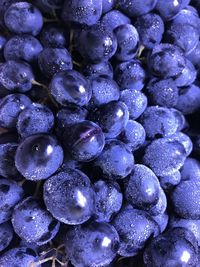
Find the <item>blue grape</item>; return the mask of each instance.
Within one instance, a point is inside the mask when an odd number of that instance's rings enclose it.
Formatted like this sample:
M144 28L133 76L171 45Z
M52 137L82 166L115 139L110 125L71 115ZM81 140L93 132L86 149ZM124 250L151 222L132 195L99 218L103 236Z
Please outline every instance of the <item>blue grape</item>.
M136 60L130 60L132 61L123 62L118 64L115 69L115 79L122 89L129 88L133 88L137 90L142 90L144 86L145 75L145 71L142 67L140 61Z
M1 34L0 35L0 55L2 59L3 55L3 50L5 45L7 41L5 37ZM1 9L0 12L1 14ZM1 20L0 22L1 24Z
M165 20L170 20L174 18L183 8L185 8L190 1L191 0L176 0L178 1L170 0L167 1L163 0L158 0L157 2L156 9L160 14L164 21Z
M9 223L5 222L7 223L0 224L0 252L4 250L11 242L13 238L13 230L12 226Z
M153 139L162 137L166 137L176 133L177 132L179 128L179 124L172 110L167 108L156 106L149 106L151 107L147 107L143 114L142 114L140 118L140 122L144 128L148 139Z
M103 26L98 24L81 31L79 36L78 43L78 50L84 59L93 63L98 63L102 61L108 61L115 53L117 49L117 40L114 34Z
M185 59L181 50L181 49L174 45L166 43L164 44L162 43L158 45L155 45L153 49L151 54L148 59L150 69L151 69L154 75L159 77L166 78L175 78L179 75L181 74L185 67Z
M132 120L139 118L145 110L147 106L147 97L141 92L135 89L126 89L122 91L121 94L120 100L126 104L128 108L129 112L130 119L134 119Z
M149 168L144 165L138 164L136 164L133 171L130 175L128 180L125 185L125 196L127 200L133 207L147 211L158 202L160 186L158 178L155 175Z
M115 2L115 0L102 0L102 12L103 14L106 13L114 8Z
M90 222L90 223L79 226L74 227L70 229L67 233L66 237L65 246L67 256L73 265L77 267L88 266L93 266L97 267L106 266L113 261L117 254L117 250L119 245L119 237L117 232L113 226L107 223Z
M120 94L119 86L118 85L113 79L109 78L100 77L96 77L91 79L92 95L92 97L90 101L90 105L99 106L106 104L112 101L116 101L119 100Z
M169 137L168 136L169 140L173 141L173 140L178 142L182 144L183 145L187 156L189 156L193 149L193 145L192 141L189 136L181 132L178 132L174 134Z
M168 175L162 176L159 177L161 187L166 191L172 190L174 187L175 186L179 184L181 180L181 176L180 171L177 171L173 172L174 173Z
M143 2L135 0L117 0L117 4L120 10L121 10L125 13L130 17L135 17L143 15L150 12L152 10L153 10L158 0L145 0L145 2Z
M123 102L119 101L113 101L101 106L94 110L93 114L91 114L92 120L98 124L101 128L104 134L107 139L117 137L122 131L125 127L128 121L129 117L129 113L128 108Z
M26 179L35 181L45 179L49 177L54 173L55 173L62 163L63 161L63 151L57 140L53 137L49 135L41 134L33 135L26 138L18 147L15 156L15 165L18 170Z
M178 132L186 128L187 128L187 123L184 115L179 110L172 108L170 109L171 111L174 115L177 121L178 127L177 132Z
M122 204L123 196L119 186L116 182L99 180L98 181L94 183L95 199L95 220L99 222L107 222L111 221L114 216L118 213L121 208Z
M148 99L151 105L157 105L170 108L173 107L177 104L178 100L178 89L176 83L171 79L151 79L146 88L145 88Z
M0 100L0 126L4 128L15 128L16 126L17 120L20 113L31 104L31 100L26 95L22 94L11 94L5 97Z
M38 57L38 61L39 67L42 73L48 78L52 78L54 74L58 73L59 72L70 70L72 69L72 60L71 56L67 50L68 49L62 48L54 48L48 47L50 48L44 48Z
M200 62L199 64L200 60L200 42L198 42L198 43L194 50L192 51L191 52L191 53L187 55L187 57L197 69L198 68L200 67Z
M160 188L159 193L158 202L148 210L148 213L152 216L157 216L165 213L167 208L167 199L166 195L161 187Z
M167 42L176 45L181 48L184 52L185 54L189 54L190 52L194 50L197 45L199 41L199 34L198 29L188 24L184 24L172 23L171 25L166 32L165 37Z
M200 207L199 203L200 189L200 182L198 181L192 180L189 180L185 181L181 181L176 187L172 193L171 198L175 213L179 215L181 218L192 219L200 219Z
M22 34L24 35L16 35L10 38L5 45L4 50L4 57L7 61L10 60L23 60L29 62L37 61L39 53L44 49L40 43L36 38L32 36L27 34Z
M32 87L32 83L34 79L34 75L31 67L28 63L10 60L0 65L0 86L1 86L7 90L14 92L25 92L29 91Z
M84 121L74 124L69 127L66 128L63 135L62 140L69 153L71 154L72 158L78 161L83 162L91 161L93 160L100 155L104 147L105 142L105 138L101 128L96 124L90 121L88 121L84 120Z
M162 234L151 240L144 252L143 257L145 265L151 267L157 267L164 266L162 267L173 266L189 266L193 267L198 266L197 249L197 242L193 234L189 230L182 228L174 228Z
M14 159L18 144L13 142L10 142L6 143L0 144L0 175L7 178L13 177L17 177L19 175L17 170L15 166L15 161Z
M152 217L157 224L158 224L160 231L160 233L163 233L167 227L169 219L169 217L167 213L164 213L160 214L156 216L152 216Z
M37 201L33 197L28 197L21 202L15 206L12 216L12 223L14 230L21 239L29 243L36 243L37 245L41 245L45 244L54 238L57 233L59 229L60 223L52 217L50 213Z
M90 83L84 76L77 71L73 70L67 70L69 71L65 71L57 73L53 78L50 85L50 91L52 95L56 100L59 103L63 106L67 106L69 104L75 104L81 106L87 105L92 95L92 91Z
M122 132L119 137L121 141L128 145L131 150L134 151L140 148L144 143L146 138L146 134L145 130L141 124L135 121L131 120L129 120L125 128Z
M82 24L91 25L96 24L100 18L102 14L102 0L92 0L88 2L87 0L74 0L70 1L65 1L62 12L62 17L63 19L66 23L71 22Z
M40 34L40 38L39 36L40 41L45 48L47 47L56 48L63 48L69 45L69 35L67 31L63 28L53 24L51 24L49 25L44 26Z
M119 140L112 139L107 141L103 150L99 157L95 160L94 165L99 168L100 168L104 175L111 179L122 179L129 175L133 169L134 167L134 157L129 148L129 147Z
M139 34L140 39L141 43L146 47L144 48L152 49L155 45L160 43L162 39L164 31L164 25L163 21L160 16L154 13L150 13L146 14L137 18L135 26Z
M196 85L194 84L190 85L190 86L182 88L179 89L179 96L178 101L175 107L179 110L184 114L191 114L199 110L200 106L200 88Z
M167 139L168 138L162 138L152 141L151 144L145 149L145 153L143 159L143 163L151 168L156 175L159 176L163 176L168 175L180 169L183 165L186 157L186 153L183 145L180 143L176 141Z
M139 35L137 30L133 25L129 24L124 24L115 28L114 32L117 38L118 45L117 50L115 54L115 57L120 61L128 61L134 58L138 50L139 46Z
M21 201L24 195L24 193L22 187L15 182L15 181L7 179L0 179L0 223L8 222L7 221L11 218L14 206L19 202Z
M27 2L21 2L17 3L14 3L11 5L9 7L6 11L4 15L4 19L6 27L12 32L19 34L23 33L32 34L33 36L37 35L40 31L43 25L43 18L41 12L33 5Z
M118 10L113 9L113 10L110 11L103 16L102 17L101 22L108 30L112 31L118 27L118 26L126 24L130 24L131 22L130 18Z
M183 181L188 180L195 180L200 181L200 163L197 159L188 157L185 161L183 166L180 171L181 173L181 178Z
M112 223L118 232L119 233L120 241L118 252L119 256L128 257L137 255L140 250L144 247L146 242L158 231L158 227L154 220L144 211L131 208L126 209L121 211L117 214Z
M41 104L33 103L32 103L19 114L17 122L17 130L19 135L23 138L25 138L31 135L41 133L50 133L54 125L54 116L51 110L46 106Z
M0 266L4 267L13 266L20 267L18 266L29 267L32 265L34 266L35 264L39 267L42 266L37 262L39 262L39 258L37 254L32 248L26 247L16 247L18 248L13 248L4 253L0 258Z
M94 205L95 197L93 188L89 179L85 174L78 170L66 168L65 171L62 171L51 177L45 182L44 186L43 197L47 208L50 213L58 220L66 224L72 225L81 224L87 221L94 213Z
M113 78L113 70L112 66L110 62L101 62L94 64L90 63L86 63L83 67L82 71L85 76L88 76L92 78L96 78L100 76L100 77L107 78Z

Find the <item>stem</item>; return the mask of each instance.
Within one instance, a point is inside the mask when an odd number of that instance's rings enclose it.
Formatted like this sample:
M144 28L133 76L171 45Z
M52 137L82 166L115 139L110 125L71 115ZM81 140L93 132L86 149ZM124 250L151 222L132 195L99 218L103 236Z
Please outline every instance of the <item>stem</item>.
M34 198L37 197L38 193L40 189L41 183L43 182L39 181L38 181L36 185L36 188L33 196Z

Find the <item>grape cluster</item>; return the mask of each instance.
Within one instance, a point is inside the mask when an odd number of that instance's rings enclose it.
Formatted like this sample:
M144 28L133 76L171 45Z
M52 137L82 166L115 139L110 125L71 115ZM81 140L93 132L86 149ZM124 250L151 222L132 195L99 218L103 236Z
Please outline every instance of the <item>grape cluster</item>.
M200 5L198 0L12 0L0 0L0 267L187 267L200 267L200 262L200 40Z

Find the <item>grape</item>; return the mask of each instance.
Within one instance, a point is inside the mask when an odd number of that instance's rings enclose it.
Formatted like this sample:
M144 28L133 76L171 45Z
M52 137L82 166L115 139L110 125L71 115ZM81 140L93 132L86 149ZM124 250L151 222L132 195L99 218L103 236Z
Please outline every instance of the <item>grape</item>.
M123 196L121 192L120 188L117 182L99 180L98 181L94 183L95 199L95 220L99 222L107 222L111 221L114 215L118 213L121 208L122 204Z
M67 233L65 245L67 257L69 258L73 265L77 267L86 266L96 266L94 267L108 266L116 256L119 243L119 237L117 232L114 227L109 224L105 223L90 222L90 223L79 226L74 227L70 229Z
M6 222L10 219L15 205L22 200L24 194L23 191L22 187L15 182L15 181L7 179L0 179L0 223L2 223Z
M129 112L130 119L134 119L132 120L139 118L143 112L144 112L147 107L147 97L141 92L137 90L133 89L126 89L122 91L121 94L120 100L126 104L128 108Z
M39 67L42 73L48 78L52 78L55 73L56 75L56 73L72 69L72 61L71 56L66 48L54 48L48 47L50 48L44 48L41 52L38 57L38 61Z
M195 67L199 68L200 64L199 66L200 58L200 42L198 42L198 43L194 50L192 51L191 52L188 56L187 54L187 57L192 63Z
M123 62L117 65L115 69L115 78L117 82L123 90L124 89L129 88L138 90L142 90L144 86L145 72L140 63L140 61L136 60L130 60L132 61Z
M28 247L15 247L17 248L13 248L4 253L0 258L0 266L4 267L13 266L19 267L21 266L25 267L29 267L34 264L35 265L38 261L39 259L37 253L32 249ZM36 265L39 267L42 265L38 264Z
M41 52L43 48L39 41L34 37L30 35L26 34L22 34L24 35L16 35L10 38L6 43L4 49L4 57L7 61L10 60L23 60L29 62L36 61L38 58L39 53Z
M144 143L146 138L146 134L145 130L141 124L135 121L131 120L129 120L125 128L120 135L120 140L127 144L132 151L134 151L140 148Z
M108 62L100 62L95 64L89 63L83 65L83 69L82 70L84 75L93 78L98 78L99 76L103 78L113 78L113 70L112 65Z
M169 191L170 190L175 186L180 183L181 179L182 179L180 171L176 170L178 171L173 172L173 173L168 175L162 176L159 177L161 187L166 191Z
M25 92L29 91L32 87L32 83L34 79L34 75L31 67L28 63L10 60L0 65L0 86L1 86L6 89L13 92Z
M188 157L185 161L183 167L181 169L181 179L184 180L200 180L200 163L197 159Z
M145 244L151 237L153 235L158 231L158 227L157 225L151 217L144 211L131 208L128 208L118 213L112 222L112 223L118 232L119 234L120 239L120 243L118 251L118 254L121 256L128 257L137 255L140 250L145 246Z
M0 104L0 126L6 128L15 128L16 126L17 120L20 113L31 104L31 101L26 95L22 94L11 94L1 99Z
M140 16L144 14L148 13L152 10L153 10L158 0L145 0L145 2L143 2L135 0L117 0L117 3L120 9L125 13L131 17L135 17Z
M31 34L34 36L38 34L40 31L43 25L43 18L41 12L33 5L27 2L21 2L17 3L13 3L6 11L4 16L4 20L7 28L12 32L18 34L24 33Z
M127 200L133 207L148 211L151 207L157 204L159 198L160 184L158 179L152 171L144 165L136 164L133 171L130 175L128 181L126 182L125 195L125 196Z
M26 179L35 181L45 179L49 177L54 173L55 173L62 163L63 161L63 151L57 140L53 137L49 135L41 134L33 135L28 137L18 146L15 157L15 164L18 170Z
M134 157L129 148L122 142L118 140L112 139L107 141L103 150L99 157L95 160L94 165L99 168L100 168L104 175L110 178L111 179L122 179L129 175L133 169L134 167Z
M70 1L65 1L62 12L62 17L65 22L71 22L83 24L90 25L96 24L99 19L100 19L102 12L102 0L93 0L89 1L85 0L74 0Z
M55 75L54 76L50 84L50 91L52 95L56 100L57 102L63 106L67 106L69 104L75 104L81 106L87 105L91 97L92 93L92 91L91 86L89 82L83 75L78 72L74 70L70 70L66 71L60 72Z
M167 213L163 213L161 214L160 214L156 216L152 216L152 217L157 224L158 224L160 231L160 233L163 233L165 230L168 224L169 218L168 214Z
M103 105L98 108L94 110L93 114L91 116L93 121L95 121L101 128L104 133L106 138L108 139L117 137L122 131L125 127L128 121L129 117L129 113L128 108L123 102L118 101L114 101L107 104Z
M0 224L0 251L3 251L11 242L13 238L13 230L10 224L6 222L7 223L4 223Z
M159 197L157 202L156 205L152 206L149 210L148 213L152 216L157 216L165 213L166 212L167 204L167 200L166 195L163 190L164 189L160 188L159 193Z
M185 134L181 132L178 132L174 134L167 138L172 141L173 141L173 140L178 142L182 144L183 145L187 156L189 156L193 149L193 144L190 138Z
M147 14L146 14L137 18L135 26L139 34L139 35L141 42L146 48L151 49L157 44L158 44L161 42L164 31L164 25L163 21L160 16L154 13L149 13Z
M28 197L18 204L15 208L12 215L12 223L14 230L22 240L24 240L29 243L35 243L39 245L45 244L54 238L58 231L60 223L53 218L48 211L46 211L44 207L37 201L31 197Z
M43 133L49 133L52 129L54 125L54 117L52 111L47 107L43 105L35 103L32 103L19 114L17 124L17 130L20 136L23 138L27 137L34 134Z
M103 14L106 13L114 8L115 2L115 0L102 0L102 12Z
M96 124L90 121L83 121L78 123L77 123L66 129L63 135L63 142L73 159L74 159L81 162L85 162L93 160L100 155L104 147L105 142L105 138L101 128Z
M124 24L115 28L114 32L117 38L118 46L115 56L119 61L128 61L134 58L138 50L139 44L139 36L137 30L133 25L129 24Z
M94 191L91 185L89 178L85 174L80 171L67 168L63 171L62 171L51 177L45 182L44 187L43 197L48 210L52 214L54 218L66 224L74 225L84 223L93 215L94 211L94 202L95 198Z

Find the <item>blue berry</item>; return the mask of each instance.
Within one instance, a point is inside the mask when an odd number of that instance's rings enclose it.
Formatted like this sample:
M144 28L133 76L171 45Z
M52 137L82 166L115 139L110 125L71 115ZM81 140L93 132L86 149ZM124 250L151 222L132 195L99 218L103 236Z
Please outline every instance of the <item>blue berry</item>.
M67 50L68 49L62 48L53 48L49 47L51 48L44 48L38 57L38 61L39 67L42 73L48 78L52 78L54 74L58 73L59 72L70 70L72 69L72 60L71 56Z
M62 163L63 161L63 151L57 140L53 137L49 135L41 134L33 135L26 138L18 147L15 156L15 164L18 170L26 179L35 181L45 179L49 177L54 173L55 173Z
M92 116L92 120L98 124L101 128L106 138L114 138L118 136L122 131L125 127L128 121L129 117L129 113L128 108L123 102L119 101L114 101L101 106L94 110L93 114L90 116Z
M4 20L7 27L10 31L19 34L23 33L32 34L33 36L37 35L40 31L43 25L43 18L41 12L36 7L31 4L27 2L20 2L18 3L13 3L6 11L4 16Z
M85 0L73 0L71 1L65 1L62 12L62 17L65 22L72 22L81 24L92 25L97 23L100 18L102 14L102 0L93 0L89 1Z
M112 66L110 62L100 62L95 64L89 63L83 65L83 67L82 71L85 76L88 76L92 78L96 78L100 76L100 77L107 78L113 78L113 70Z
M95 198L95 220L99 222L107 222L111 221L114 216L118 213L121 208L122 204L123 196L119 186L116 182L99 180L100 181L98 181L94 183Z
M145 71L142 67L140 61L136 60L130 60L132 61L123 62L118 64L115 69L115 79L122 89L129 88L133 88L137 90L142 90L144 86L145 75Z
M63 171L62 171L51 177L45 182L44 186L43 197L48 210L52 214L54 218L66 224L72 225L81 224L85 222L93 215L94 211L94 203L95 197L93 189L91 183L89 179L85 174L80 171L67 168Z
M125 128L122 132L119 137L121 141L128 145L131 150L134 151L140 148L144 143L146 138L146 134L145 130L141 124L135 121L131 120L129 120Z
M21 94L11 94L1 99L0 104L0 126L6 128L15 128L16 126L17 120L20 113L31 104L31 100L25 95Z
M138 50L139 46L139 36L137 30L133 25L129 24L124 24L115 28L114 32L117 38L118 45L117 50L115 54L115 57L120 61L128 61L134 58Z
M12 227L9 223L5 222L7 223L0 224L0 252L4 250L11 242L13 238L13 231Z
M153 10L158 0L145 0L145 2L143 2L135 0L117 0L117 4L120 10L121 10L125 13L130 17L135 17L143 15L150 12L152 10Z
M17 122L17 130L19 134L22 138L26 138L26 137L34 134L43 133L49 133L52 129L54 125L54 116L52 112L49 108L44 105L35 103L32 103L19 114Z
M95 25L81 31L79 36L78 43L78 50L83 58L88 61L95 63L98 63L102 61L108 61L115 53L117 49L117 40L114 34L105 27L101 25Z
M54 238L57 233L59 229L60 223L54 219L48 211L37 201L33 197L28 197L18 204L15 208L12 215L12 223L14 230L21 239L29 243L36 243L37 245L41 245L45 244Z
M97 267L106 266L113 261L116 256L119 243L119 237L117 232L114 227L107 223L102 223L93 222L86 224L69 229L66 236L65 247L67 256L73 265L78 267L85 266L93 266Z
M50 91L52 95L56 100L59 103L63 106L67 106L69 104L75 104L81 106L87 105L92 95L92 91L90 83L84 76L77 71L73 70L67 70L69 71L65 71L57 73L53 78L50 85Z
M7 90L14 92L25 92L29 91L32 87L32 83L34 79L34 75L31 67L28 63L10 60L0 65L0 86L1 86Z
M42 266L37 262L39 262L39 258L36 252L32 249L28 247L16 247L18 248L13 248L4 253L0 258L0 266L4 267L13 266L13 267L16 266L30 267L32 264L34 267L35 263L38 267Z
M144 247L146 242L158 231L158 227L157 225L151 217L144 211L131 208L127 208L127 209L120 211L116 216L112 222L112 223L118 232L119 233L120 241L118 252L119 255L124 257L128 257L137 255L140 250Z
M150 167L157 176L163 176L168 175L180 169L183 165L186 157L186 153L183 145L180 143L176 141L167 139L168 138L162 138L154 140L145 150L145 153L143 159L144 164Z
M147 106L147 97L141 92L135 89L126 89L122 91L121 94L120 100L126 104L128 108L129 112L130 119L134 119L132 120L139 118L145 110Z
M129 147L119 140L112 139L107 141L103 150L99 157L95 160L95 166L100 168L104 175L110 178L111 179L122 179L129 175L133 169L134 167L134 157L129 148Z
M182 166L180 173L181 171L181 179L184 180L200 180L200 163L197 159L188 157L185 161L183 167Z
M156 79L155 79L150 80L150 81L145 89L148 97L148 99L151 105L157 105L170 108L175 106L177 104L178 100L178 89L175 82L171 79L160 79L162 80Z
M84 120L84 121L74 124L69 127L66 128L64 132L62 140L69 153L71 154L72 158L76 160L81 162L85 162L93 160L100 155L104 147L105 142L105 138L101 128L96 124L90 121L88 121Z
M14 206L19 202L22 200L24 193L22 187L15 182L15 181L7 179L0 179L0 223L2 223L6 222L11 218Z
M5 45L4 50L4 57L7 61L10 60L23 60L29 62L37 61L39 53L41 52L43 48L39 41L34 37L30 35L26 34L22 34L24 35L17 35L10 38Z
M163 21L160 16L154 13L149 13L147 14L146 14L137 18L135 26L139 34L139 35L141 42L146 48L151 49L157 44L158 44L161 42L164 31L164 25Z

